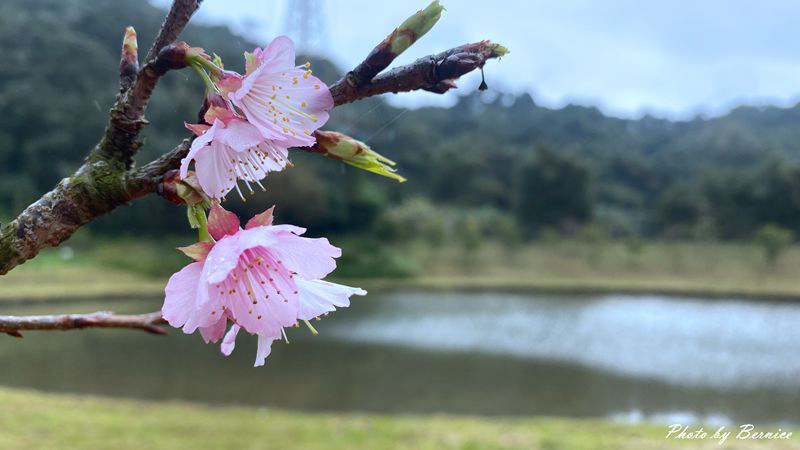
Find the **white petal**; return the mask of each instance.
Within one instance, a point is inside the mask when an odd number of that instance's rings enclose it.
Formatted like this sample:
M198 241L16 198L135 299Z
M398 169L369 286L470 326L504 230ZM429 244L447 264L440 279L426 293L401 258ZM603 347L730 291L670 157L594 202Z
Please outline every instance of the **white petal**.
M367 292L362 289L347 286L329 282L322 280L305 280L297 278L296 282L300 296L300 312L298 316L299 320L310 320L327 312L333 311L338 307L346 307L350 305L349 297L353 295L366 295Z

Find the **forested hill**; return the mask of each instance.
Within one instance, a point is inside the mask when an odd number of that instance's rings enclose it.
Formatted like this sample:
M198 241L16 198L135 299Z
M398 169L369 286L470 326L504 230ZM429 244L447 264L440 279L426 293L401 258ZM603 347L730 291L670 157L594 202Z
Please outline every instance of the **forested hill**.
M409 181L403 185L369 174L358 174L331 161L299 153L292 157L303 164L269 179L270 190L262 201L243 203L242 210L277 201L284 218L320 230L363 230L388 221L387 205L407 204L411 199L465 215L479 215L488 221L511 220L530 237L545 227L571 232L590 222L613 234L643 234L659 236L747 238L763 223L773 222L800 232L800 170L795 166L800 158L800 108L740 107L719 118L676 122L648 117L633 121L609 117L594 108L571 106L555 110L537 106L531 97L470 93L476 86L461 84L462 99L453 109L427 108L406 113L374 99L336 110L329 126L362 139L394 160ZM120 42L125 25L135 25L143 54L163 18L163 12L140 0L6 0L0 4L0 108L4 112L0 127L0 218L9 217L72 171L100 136L118 82L117 69ZM154 157L186 136L182 122L194 120L203 90L191 72L172 73L161 83L146 116L151 122L140 161ZM94 228L99 231L121 226L157 233L167 226L182 227L183 212L155 198L102 220ZM241 68L243 51L254 46L223 28L192 25L181 38L220 54L228 67ZM329 83L341 73L325 61L314 61L314 72ZM503 71L503 61L487 66L488 71ZM376 42L389 30L370 30Z

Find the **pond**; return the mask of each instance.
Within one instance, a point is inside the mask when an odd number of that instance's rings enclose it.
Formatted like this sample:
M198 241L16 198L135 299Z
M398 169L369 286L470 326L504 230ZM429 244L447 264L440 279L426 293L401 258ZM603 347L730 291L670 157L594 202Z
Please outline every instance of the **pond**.
M235 354L227 359L197 336L186 336L175 330L166 338L134 331L92 330L63 333L28 332L24 339L0 338L0 385L46 390L151 399L178 399L213 403L257 405L316 411L363 411L389 413L446 413L492 415L536 415L608 418L625 421L700 421L710 424L800 424L800 304L785 302L676 298L658 296L533 294L396 291L356 298L351 308L314 323L321 335L314 337L305 329L289 329L290 344L276 343L265 367L254 369L255 339L240 334ZM159 299L108 304L16 305L2 307L0 314L92 311L98 309L145 312L159 307Z

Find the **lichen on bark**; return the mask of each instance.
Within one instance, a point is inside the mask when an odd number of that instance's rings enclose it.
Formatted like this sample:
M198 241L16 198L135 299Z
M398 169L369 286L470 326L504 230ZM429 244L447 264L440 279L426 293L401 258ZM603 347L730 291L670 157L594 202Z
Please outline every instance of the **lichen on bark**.
M130 199L125 182L126 166L120 161L101 160L94 162L87 162L73 175L60 181L57 186L23 211L18 218L3 227L0 237L0 274L5 274L12 268L35 256L43 246L56 246L72 235L78 228L99 216L107 213Z

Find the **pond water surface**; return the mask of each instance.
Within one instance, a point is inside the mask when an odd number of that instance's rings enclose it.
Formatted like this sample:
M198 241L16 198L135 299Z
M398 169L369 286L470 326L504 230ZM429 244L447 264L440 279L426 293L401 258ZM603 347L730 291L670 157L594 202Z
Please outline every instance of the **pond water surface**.
M261 405L306 410L477 414L488 415L537 415L609 418L632 421L779 424L800 425L800 303L676 298L652 296L530 294L396 291L356 298L352 307L314 323L321 335L313 338L306 329L289 329L290 344L276 343L265 367L254 369L255 339L240 334L235 354L228 359L197 337L174 331L166 338L134 331L94 330L59 333L29 332L24 339L0 338L1 385L56 391L154 399L179 399L215 403ZM104 308L124 312L158 309L158 299L101 305L91 304L5 306L0 314L91 311Z

